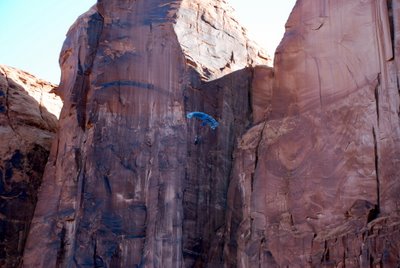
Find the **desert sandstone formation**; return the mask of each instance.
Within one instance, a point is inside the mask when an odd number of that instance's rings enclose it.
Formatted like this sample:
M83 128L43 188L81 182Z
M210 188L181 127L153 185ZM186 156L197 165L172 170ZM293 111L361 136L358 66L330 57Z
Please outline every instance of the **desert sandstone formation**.
M399 213L400 171L399 71L400 1L368 0L298 0L289 18L285 35L276 53L274 68L267 67L268 58L248 40L243 29L231 15L231 10L225 1L100 0L93 8L79 18L69 31L61 53L62 78L58 93L65 101L60 120L60 129L50 155L24 254L24 267L398 267L400 262L400 217ZM186 112L201 111L211 114L221 123L215 132L194 119L185 119Z
M254 88L259 90L264 86L264 100L257 103L258 118L265 118L243 135L236 152L228 196L228 208L225 240L225 265L229 267L398 267L400 263L400 159L399 80L400 1L369 0L363 1L340 0L336 1L320 1L303 0L297 2L286 25L286 33L276 53L273 73L259 71L260 78L255 77ZM260 79L268 80L272 75L272 94L268 94L271 87L267 82L260 83Z
M249 66L268 63L269 58L246 38L245 31L231 15L231 10L225 1L198 0L164 1L160 0L114 1L101 1L77 20L68 33L60 57L62 72L61 83L57 91L64 101L59 123L60 129L50 155L24 255L24 267L187 267L208 265L223 266L223 244L227 191L232 163L231 155L236 141L252 122L249 98L253 71ZM201 111L210 114L220 122L220 126L214 131L194 119L186 120L186 112Z
M57 118L62 105L61 101L55 94L50 92L55 86L18 69L0 65L0 267L17 267L20 262L32 217L37 199L37 191L40 185L50 148L57 126Z

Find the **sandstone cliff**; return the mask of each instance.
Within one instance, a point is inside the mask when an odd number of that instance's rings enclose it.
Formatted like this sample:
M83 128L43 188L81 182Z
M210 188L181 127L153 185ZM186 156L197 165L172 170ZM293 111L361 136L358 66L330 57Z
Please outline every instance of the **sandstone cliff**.
M49 91L54 90L54 85L34 77L28 73L0 64L0 200L0 267L17 267L20 261L29 229L29 225L32 218L37 198L37 191L40 184L54 134L57 128L57 117L62 105L61 100Z
M349 1L299 0L289 18L286 33L276 53L274 69L264 66L250 67L256 64L266 64L269 60L247 38L225 1L143 1L98 1L96 6L79 18L69 31L61 53L62 80L58 91L65 103L60 120L60 129L51 152L24 255L24 267L360 267L399 267L400 234L399 199L400 177L399 64L400 2L380 0ZM203 111L212 115L222 124L214 131L184 117L190 111Z
M93 8L78 19L69 31L61 53L62 78L58 93L65 103L60 118L60 129L50 155L24 255L24 267L187 267L209 265L220 267L223 263L223 251L226 198L232 162L231 157L236 139L242 135L252 121L248 97L253 73L250 65L268 63L268 58L248 40L243 29L233 17L225 1L198 0L164 1L160 0L116 1L99 1ZM222 124L214 131L184 117L186 112L201 111L211 114Z
M260 72L261 79L273 76L272 93L265 95L265 102L256 104L266 110L258 118L265 118L244 135L236 152L232 178L228 195L228 207L225 252L226 265L230 267L398 267L400 262L399 252L400 225L399 210L400 174L399 65L400 2L379 0L357 1L320 1L303 0L298 1L288 20L286 33L275 55L274 74ZM265 87L266 93L272 86L262 83ZM259 84L257 77L254 83Z

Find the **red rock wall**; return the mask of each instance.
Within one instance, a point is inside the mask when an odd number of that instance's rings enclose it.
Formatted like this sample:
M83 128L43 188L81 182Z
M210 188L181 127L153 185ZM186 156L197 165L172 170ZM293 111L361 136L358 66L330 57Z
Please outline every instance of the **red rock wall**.
M42 181L42 177L51 145L57 126L57 117L62 104L60 99L50 92L55 86L20 70L2 65L0 65L0 199L0 267L18 267L23 251L37 199L37 191Z
M62 80L58 91L65 103L60 118L60 130L51 152L24 256L24 267L186 267L207 265L222 266L226 197L232 162L231 156L236 140L252 122L248 96L253 73L251 68L245 68L256 62L267 63L266 59L247 39L244 31L225 8L225 1L180 1L141 0L137 1L101 1L71 27L61 53ZM214 132L197 121L185 119L186 112L197 111L209 113L222 123ZM223 17L226 23L213 23ZM188 24L193 28L189 31L185 30Z
M247 132L243 137L236 152L232 178L228 194L228 207L225 252L226 266L233 267L396 267L400 264L399 251L399 235L400 139L398 67L399 1L382 1L378 0L360 1L318 1L298 0L289 18L285 35L275 55L273 90L271 98L266 98L264 105L258 104L267 108L263 115L266 119Z
M224 1L100 1L71 27L61 53L62 81L58 91L65 103L61 116L60 129L50 155L24 255L24 267L109 267L222 267L397 267L399 263L399 218L400 138L398 68L399 12L400 2L377 0L355 1L299 0L288 20L286 33L276 53L274 69L263 66L245 68L257 63L266 63L268 59L249 41ZM184 117L187 112L197 110L212 114L222 124L214 131Z

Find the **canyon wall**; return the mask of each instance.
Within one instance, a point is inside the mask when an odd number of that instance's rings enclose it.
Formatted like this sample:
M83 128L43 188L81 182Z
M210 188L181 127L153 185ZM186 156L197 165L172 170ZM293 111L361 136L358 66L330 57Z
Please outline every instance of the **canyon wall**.
M266 67L270 59L248 39L245 32L231 14L231 9L225 1L100 0L93 8L79 18L69 31L60 56L62 79L57 92L64 101L59 123L60 128L50 154L24 254L23 267L357 267L399 267L400 216L399 212L400 168L399 72L400 0L347 0L298 0L287 22L285 35L275 54L274 68ZM221 124L215 131L184 115L193 111L202 111L214 116Z
M24 255L23 267L185 267L209 265L220 267L223 263L223 241L227 192L232 162L231 156L236 141L251 124L250 89L253 74L252 65L268 63L269 58L246 38L245 31L231 15L231 10L225 1L199 1L125 0L121 1L100 1L90 10L79 18L69 31L60 56L62 78L57 92L64 101L59 123L60 129L50 154ZM221 123L215 131L193 119L186 119L186 112L201 111L211 114Z
M316 1L298 0L287 22L285 35L276 52L273 75L267 72L253 83L260 84L260 80L273 76L272 93L264 98L264 104L256 104L266 110L258 118L265 118L243 135L236 151L231 183L229 189L225 252L226 266L233 267L398 267L400 262L399 251L400 220L399 216L400 158L399 79L399 1L370 0L366 1ZM265 83L261 83L265 88L264 92L269 92L271 87Z
M55 86L45 81L38 79L27 73L11 67L0 65L0 201L0 267L18 267L23 251L37 199L37 192L41 182L52 140L54 138L57 127L57 117L62 105L61 101L52 91Z

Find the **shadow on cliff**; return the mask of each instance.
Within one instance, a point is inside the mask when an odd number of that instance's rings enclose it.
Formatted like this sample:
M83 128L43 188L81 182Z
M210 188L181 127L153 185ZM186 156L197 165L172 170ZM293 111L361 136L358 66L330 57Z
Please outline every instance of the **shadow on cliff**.
M8 142L8 146L1 146L0 175L0 211L1 215L0 222L0 267L18 267L23 251L37 200L37 194L42 181L42 177L46 164L52 140L57 129L57 117L51 113L34 98L29 93L23 86L10 78L4 77L5 83L0 83L0 124L3 130L0 134L1 139Z
M185 178L183 190L184 194L183 199L184 220L183 227L183 254L186 267L200 265L223 265L223 257L225 216L227 205L227 194L233 163L233 154L237 141L251 125L252 119L251 100L250 95L254 69L249 67L234 72L212 81L206 82L198 80L192 81L192 88L188 88L185 93L185 112L201 111L212 115L220 124L214 131L208 126L201 126L201 123L195 120L188 120L187 145L187 172ZM195 218L196 226L190 226L184 222L190 222L190 218ZM206 198L198 200L199 195ZM190 76L196 78L197 73Z

